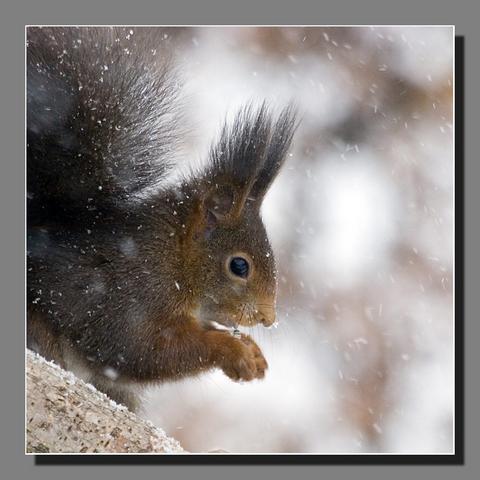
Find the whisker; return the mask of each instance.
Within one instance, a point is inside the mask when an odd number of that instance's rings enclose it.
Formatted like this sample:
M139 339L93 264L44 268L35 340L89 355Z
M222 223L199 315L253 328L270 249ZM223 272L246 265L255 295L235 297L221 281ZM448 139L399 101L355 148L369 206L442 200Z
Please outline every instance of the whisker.
M273 306L270 304L257 303L256 305L259 307L264 307L269 308L273 310L283 311L294 312L296 311L305 312L311 313L311 309L306 308L294 305L285 306L283 305L279 305Z
M242 308L241 313L240 319L238 323L241 325L243 320L244 315L247 304L244 304Z

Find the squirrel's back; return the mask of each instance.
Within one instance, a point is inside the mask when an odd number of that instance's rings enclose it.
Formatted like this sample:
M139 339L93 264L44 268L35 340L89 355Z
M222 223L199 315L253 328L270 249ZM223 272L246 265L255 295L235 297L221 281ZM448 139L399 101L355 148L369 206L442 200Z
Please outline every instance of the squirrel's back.
M146 188L153 187L163 179L171 161L179 119L175 100L177 87L168 62L161 50L162 38L160 29L100 28L51 28L29 27L27 36L27 180L29 223L41 223L54 217L67 221L93 204L97 208L117 208L130 201Z

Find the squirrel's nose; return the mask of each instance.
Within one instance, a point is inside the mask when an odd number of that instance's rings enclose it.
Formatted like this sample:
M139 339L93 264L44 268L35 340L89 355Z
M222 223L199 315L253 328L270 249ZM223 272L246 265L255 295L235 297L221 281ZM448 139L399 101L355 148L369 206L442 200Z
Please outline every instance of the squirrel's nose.
M274 309L270 311L266 312L261 311L261 318L260 323L262 323L265 327L269 327L273 325L275 322L276 317Z

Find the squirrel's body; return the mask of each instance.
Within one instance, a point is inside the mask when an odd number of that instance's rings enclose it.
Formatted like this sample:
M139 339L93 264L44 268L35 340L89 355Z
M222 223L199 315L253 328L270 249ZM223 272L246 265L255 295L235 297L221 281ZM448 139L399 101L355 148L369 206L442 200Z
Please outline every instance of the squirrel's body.
M29 28L27 55L27 214L28 221L27 304L27 338L29 347L69 368L118 401L134 409L137 405L135 387L144 383L174 379L218 367L232 378L248 380L262 377L267 364L255 343L246 334L239 338L212 326L212 321L231 326L273 322L275 291L274 259L259 214L261 200L282 163L292 135L292 120L288 109L274 123L263 106L255 113L248 107L240 113L231 128L224 127L219 144L212 149L208 168L170 187L160 184L168 175L179 133L175 82L165 61L160 61L154 29L98 28Z

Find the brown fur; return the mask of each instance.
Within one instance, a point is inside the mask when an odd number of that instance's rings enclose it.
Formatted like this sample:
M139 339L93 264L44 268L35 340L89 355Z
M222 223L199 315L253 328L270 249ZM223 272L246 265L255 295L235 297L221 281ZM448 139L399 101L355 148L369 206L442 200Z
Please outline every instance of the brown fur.
M283 162L293 131L292 112L287 108L274 122L266 107L242 109L231 127L225 126L217 145L212 148L209 166L203 172L194 172L177 186L160 188L153 196L138 195L144 187L157 186L168 170L166 139L161 136L172 129L154 120L171 111L171 91L164 68L160 80L146 66L141 42L131 46L127 29L35 29L29 33L27 127L28 149L27 176L29 193L28 214L28 346L81 376L119 402L138 409L137 386L195 375L213 368L220 368L234 381L262 378L268 365L256 343L248 336L234 337L230 332L214 328L212 321L231 327L239 325L272 324L275 318L276 279L274 258L259 212L261 201ZM228 270L229 258L239 254L250 260L250 276L246 279L237 277ZM99 85L98 65L110 65ZM126 43L132 53L125 58L121 55ZM45 118L44 110L59 114ZM98 107L91 116L91 104ZM122 91L118 99L112 92ZM101 110L101 122L96 121Z

